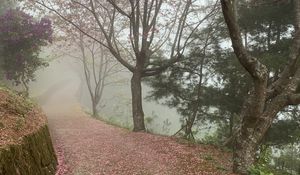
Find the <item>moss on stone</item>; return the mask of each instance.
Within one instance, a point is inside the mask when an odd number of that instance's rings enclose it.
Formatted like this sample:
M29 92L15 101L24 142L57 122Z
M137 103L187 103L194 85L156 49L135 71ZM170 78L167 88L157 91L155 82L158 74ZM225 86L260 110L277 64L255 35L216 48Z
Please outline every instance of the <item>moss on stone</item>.
M14 145L8 145L4 147L0 148L0 175L16 175L20 174L25 175L54 175L56 170L57 160L55 154L47 125L45 125L38 129L34 134L28 135L23 138L22 144Z

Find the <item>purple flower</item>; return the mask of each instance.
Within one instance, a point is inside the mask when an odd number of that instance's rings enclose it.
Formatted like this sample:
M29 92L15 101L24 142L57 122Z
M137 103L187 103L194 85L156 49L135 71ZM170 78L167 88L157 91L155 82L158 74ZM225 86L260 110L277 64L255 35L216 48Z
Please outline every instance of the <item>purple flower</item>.
M45 46L52 41L52 33L53 33L51 21L47 18L43 18L39 20L34 19L33 17L20 10L7 10L4 14L0 16L0 41L3 48L2 54L4 59L3 63L2 68L5 72L5 76L7 80L13 80L17 83L19 83L20 76L25 73L29 81L34 78L33 72L43 65L43 61L37 58L37 56L40 51L41 46Z
M0 24L1 22L0 31L0 41L4 41L10 45L14 45L22 43L35 43L35 45L42 46L52 41L52 37L51 37L53 32L52 28L52 24L50 20L46 18L42 18L40 21L36 21L33 17L20 10L8 10L4 15L0 16Z

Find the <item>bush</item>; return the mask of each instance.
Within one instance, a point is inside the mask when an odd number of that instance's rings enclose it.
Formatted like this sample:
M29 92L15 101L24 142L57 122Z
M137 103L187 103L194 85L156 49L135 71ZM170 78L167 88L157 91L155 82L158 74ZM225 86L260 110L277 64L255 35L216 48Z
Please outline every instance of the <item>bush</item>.
M41 51L41 47L46 45L52 42L52 27L50 19L43 18L39 21L37 21L31 16L20 10L7 10L0 18L0 33L1 53L0 57L2 57L1 63L0 67L4 74L5 78L12 81L17 85L22 84L28 94L28 83L34 80L35 76L34 74L37 69L44 67L48 65L46 62L39 58L39 52Z
M249 170L249 174L252 175L273 175L272 171L269 165L270 165L271 158L272 154L271 148L267 146L263 145L262 145L260 150L260 154L258 159L255 165L252 166Z
M254 165L256 166L252 166L249 170L249 175L274 175L273 173L269 171L266 167L259 165Z

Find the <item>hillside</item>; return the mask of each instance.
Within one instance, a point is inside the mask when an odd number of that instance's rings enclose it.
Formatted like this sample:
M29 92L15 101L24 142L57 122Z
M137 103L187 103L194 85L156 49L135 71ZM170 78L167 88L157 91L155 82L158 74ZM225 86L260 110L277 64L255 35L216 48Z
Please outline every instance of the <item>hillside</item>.
M55 174L57 162L49 132L46 118L39 108L38 108L26 99L8 90L0 89L0 175L12 175L16 174L29 175L51 175Z
M32 133L46 122L46 116L40 112L42 111L34 107L34 105L29 101L3 88L0 91L0 127L1 131L0 140L0 147L4 145L20 143L22 137Z

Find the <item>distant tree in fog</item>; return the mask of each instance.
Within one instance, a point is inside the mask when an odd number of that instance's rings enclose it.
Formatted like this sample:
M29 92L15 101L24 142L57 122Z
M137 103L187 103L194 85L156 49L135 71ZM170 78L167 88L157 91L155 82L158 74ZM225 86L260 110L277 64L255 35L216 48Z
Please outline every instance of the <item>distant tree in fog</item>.
M100 106L106 86L111 85L117 85L127 82L115 76L118 73L123 69L118 63L112 56L110 52L104 46L100 45L94 40L87 36L83 33L70 24L66 24L65 21L55 15L52 18L57 28L56 36L58 51L64 55L69 56L80 62L82 66L83 70L84 80L88 90L90 96L91 102L92 115L97 118ZM81 9L79 9L74 7L70 13L78 21L78 25L83 28L83 27L92 31L94 30L96 26L88 20L86 20L88 17L85 11L77 11ZM100 39L105 37L99 32L89 32L94 37ZM83 75L80 72L79 75Z
M98 112L99 106L102 101L103 97L103 93L105 92L105 88L110 85L116 85L123 84L127 81L122 80L114 75L121 72L122 70L119 65L112 57L109 51L105 48L89 38L88 38L82 33L77 31L79 38L70 40L73 44L69 46L71 47L67 52L71 51L76 48L80 51L76 55L73 53L65 53L70 56L80 61L83 69L84 77L85 82L88 89L88 92L90 96L92 106L91 107L93 116L96 117L98 116Z

